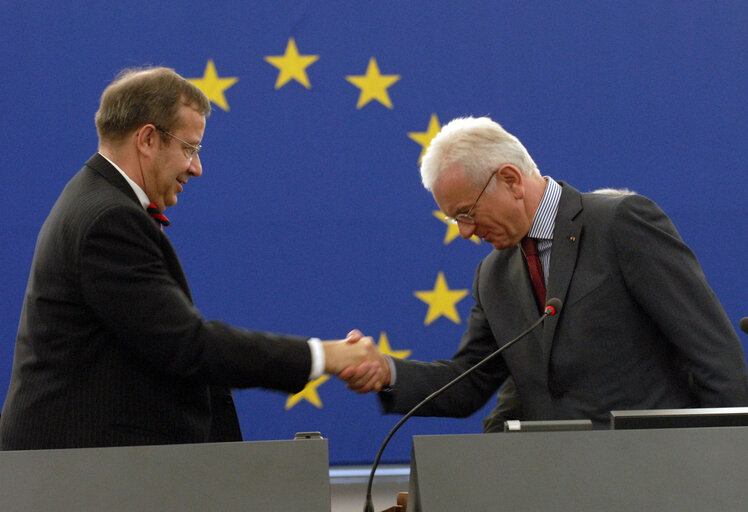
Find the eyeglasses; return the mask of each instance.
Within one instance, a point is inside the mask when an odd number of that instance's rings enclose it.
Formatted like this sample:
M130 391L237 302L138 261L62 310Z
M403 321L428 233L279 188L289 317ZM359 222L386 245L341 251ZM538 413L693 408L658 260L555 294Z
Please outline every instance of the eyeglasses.
M202 148L201 144L194 145L189 143L178 137L158 126L155 126L157 130L175 139L185 145L189 150L185 149L185 155L188 159L190 163Z
M491 173L491 175L473 204L470 208L467 213L462 213L458 214L454 217L445 216L445 220L454 224L461 223L469 224L473 225L476 223L475 219L471 215L477 204L479 200L487 188L494 176L498 171L498 169Z

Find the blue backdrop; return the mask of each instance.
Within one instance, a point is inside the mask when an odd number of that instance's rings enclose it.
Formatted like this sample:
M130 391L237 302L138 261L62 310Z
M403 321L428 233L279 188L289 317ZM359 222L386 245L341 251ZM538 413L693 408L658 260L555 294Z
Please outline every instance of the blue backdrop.
M97 148L93 119L101 92L121 68L151 64L170 66L202 88L213 102L201 153L204 176L188 184L176 207L169 210L169 236L180 255L197 304L205 316L256 329L339 338L356 326L399 355L425 360L452 356L472 302L469 294L475 265L492 247L458 239L434 213L436 206L419 182L418 161L424 147L442 124L460 115L490 115L521 139L543 172L586 191L601 187L628 187L659 202L699 257L707 276L734 324L747 314L745 283L748 217L746 157L746 63L748 8L744 1L535 2L531 1L370 1L126 2L3 2L0 29L2 188L0 328L0 397L7 389L16 328L37 231L64 184ZM332 464L369 462L397 417L382 416L375 397L354 395L333 378L317 382L298 397L254 389L235 393L245 439L288 439L297 431L318 430L329 438ZM408 460L411 434L479 432L487 408L468 419L413 418L395 437L385 453L384 463Z

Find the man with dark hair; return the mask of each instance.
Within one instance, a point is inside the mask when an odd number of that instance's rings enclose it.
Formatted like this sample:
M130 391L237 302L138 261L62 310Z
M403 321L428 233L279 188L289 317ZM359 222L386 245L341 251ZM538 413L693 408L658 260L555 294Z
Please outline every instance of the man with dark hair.
M169 223L162 211L173 204L189 179L203 174L199 153L210 105L202 92L169 68L126 70L104 91L96 118L99 150L67 184L40 230L19 324L10 386L0 419L0 448L8 450L229 441L242 440L230 388L261 387L295 393L324 372L336 373L349 364L361 362L377 353L372 341L353 330L346 340L329 341L251 331L203 319L193 303L179 260L161 226Z

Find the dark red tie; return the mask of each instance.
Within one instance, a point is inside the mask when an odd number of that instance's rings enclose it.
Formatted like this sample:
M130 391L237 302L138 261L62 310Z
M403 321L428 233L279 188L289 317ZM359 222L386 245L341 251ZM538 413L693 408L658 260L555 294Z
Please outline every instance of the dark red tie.
M539 310L543 311L545 307L546 297L546 291L543 271L536 244L536 240L533 238L525 237L521 243L526 259L530 276L535 292L536 299L538 304Z
M154 220L162 226L169 226L170 222L164 214L160 212L156 204L152 202L147 206L147 211Z

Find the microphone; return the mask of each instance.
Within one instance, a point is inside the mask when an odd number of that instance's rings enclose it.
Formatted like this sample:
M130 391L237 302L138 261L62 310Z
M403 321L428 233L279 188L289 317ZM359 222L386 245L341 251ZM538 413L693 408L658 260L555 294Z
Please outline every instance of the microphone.
M741 319L739 323L740 327L743 332L748 333L748 317L745 317Z
M493 352L439 389L428 396L404 415L388 434L378 452L371 470L368 482L366 500L364 508L364 512L374 512L372 497L372 489L374 474L386 446L397 430L424 405L448 389L468 375L498 355L531 332L541 324L547 317L556 315L562 308L563 304L561 300L557 298L551 298L547 302L543 313L538 320L522 333ZM747 326L748 328L748 318L745 318ZM741 328L744 323L741 319Z

